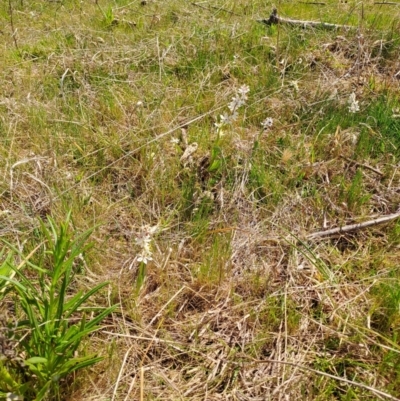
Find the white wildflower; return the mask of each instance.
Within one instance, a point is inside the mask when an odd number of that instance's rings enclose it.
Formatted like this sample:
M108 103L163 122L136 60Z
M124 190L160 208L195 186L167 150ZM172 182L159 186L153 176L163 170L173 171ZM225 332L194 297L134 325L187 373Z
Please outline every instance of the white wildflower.
M289 85L297 92L299 91L299 87L298 82L297 80L292 80L294 81L290 81Z
M229 110L233 113L235 113L237 109L238 109L244 105L248 99L247 94L250 90L248 85L242 85L238 90L236 96L232 98L232 100L229 104L228 106Z
M236 111L235 111L230 115L226 113L225 113L222 115L220 115L220 123L223 125L228 125L237 120L238 115Z
M245 101L240 97L236 96L234 97L233 97L231 102L230 102L228 106L229 110L233 113L238 109L245 104Z
M219 121L216 122L215 125L218 130L219 135L223 134L222 133L222 127L232 124L232 122L236 121L238 117L238 112L237 112L239 108L246 104L247 98L248 100L247 94L250 90L249 86L243 84L237 91L236 96L233 97L231 102L227 105L230 113L225 113L220 116Z
M135 238L135 241L136 245L137 245L143 249L147 249L148 248L151 241L151 237L148 235L142 235L140 236Z
M231 123L231 121L230 116L226 113L222 114L224 115L220 115L220 124L222 125L226 125Z
M222 133L222 129L224 126L231 125L237 119L238 115L236 111L232 113L234 114L223 113L225 114L221 115L220 116L219 122L216 122L215 125L221 135Z
M354 92L352 93L351 93L348 100L349 106L349 112L351 113L355 113L359 111L360 110L359 106L359 102L356 100L356 96Z
M273 124L273 119L271 117L267 117L262 123L261 121L261 126L265 129L267 129L272 128Z
M145 264L152 260L152 252L151 243L153 239L153 235L158 231L158 225L154 226L145 225L141 229L140 233L135 239L136 245L138 245L141 249L137 256L136 260Z
M250 91L250 89L248 85L242 85L238 90L238 94L245 98L247 101L247 96L246 96Z
M153 260L151 254L151 253L142 253L137 257L137 261L140 262L144 262L142 263L146 264L150 261Z

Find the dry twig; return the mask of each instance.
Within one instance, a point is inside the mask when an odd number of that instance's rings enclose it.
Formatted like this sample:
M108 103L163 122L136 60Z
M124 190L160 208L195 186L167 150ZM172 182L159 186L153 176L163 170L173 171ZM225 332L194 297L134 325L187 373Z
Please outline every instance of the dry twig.
M342 155L340 157L350 163L355 165L356 166L365 168L381 176L385 175L379 170L373 167L366 164L360 163L357 162L353 160Z
M16 38L17 31L14 26L13 11L11 0L8 1L9 10L10 22L12 34L12 36L14 43L15 47L19 54L21 54L17 41L17 36Z
M328 230L316 232L312 233L307 236L307 239L311 239L310 240L318 238L325 237L336 234L343 234L343 233L357 230L369 227L375 225L382 224L396 219L400 217L400 210L398 212L371 220L366 221L366 222L348 225L333 228Z
M335 29L355 29L355 27L347 25L335 24L315 21L311 21L299 20L291 19L278 16L277 9L273 9L269 19L257 20L269 26L277 24L285 24L293 26L300 26L304 28L310 27L314 28Z

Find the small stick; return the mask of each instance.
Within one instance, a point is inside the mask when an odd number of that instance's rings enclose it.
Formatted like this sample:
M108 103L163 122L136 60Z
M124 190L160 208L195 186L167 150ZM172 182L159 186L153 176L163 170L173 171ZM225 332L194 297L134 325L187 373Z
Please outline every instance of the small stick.
M322 2L310 2L300 1L301 4L305 4L316 5L326 5L326 3Z
M400 3L398 2L374 2L374 4L379 5L400 5Z
M350 163L355 165L359 167L363 167L373 172L374 172L379 175L382 176L385 174L380 171L381 170L376 169L373 167L366 164L360 163L357 162L344 156L339 156L343 159Z
M273 9L269 19L263 19L257 21L265 24L269 26L277 24L285 24L295 26L299 25L305 28L308 27L320 28L329 29L356 29L355 27L347 25L334 24L315 21L296 20L287 18L279 17L277 13L277 9Z
M11 0L9 0L8 3L9 7L10 23L12 32L12 36L14 43L15 46L19 54L21 55L21 52L18 45L16 36L17 32L15 28L14 29L13 11Z
M366 221L362 223L359 223L337 227L328 230L316 232L307 235L307 239L312 240L318 238L329 236L333 234L340 234L369 227L372 226L385 223L400 218L400 211L397 212L389 215L383 216L375 219Z

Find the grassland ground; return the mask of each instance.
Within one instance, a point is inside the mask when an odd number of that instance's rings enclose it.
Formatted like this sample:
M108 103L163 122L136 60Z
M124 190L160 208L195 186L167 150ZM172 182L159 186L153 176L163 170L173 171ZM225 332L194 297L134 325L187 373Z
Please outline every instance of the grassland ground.
M400 33L400 5L350 1L300 2L223 1L191 2L174 0L6 1L0 4L0 192L0 235L26 256L42 243L40 221L50 216L61 223L71 211L70 229L79 233L97 227L91 236L92 246L79 257L73 285L78 291L109 280L109 285L91 301L95 307L118 304L118 309L103 321L101 329L89 336L79 353L97 353L104 360L61 381L53 400L289 400L357 400L400 399L400 224L399 219L325 236L312 236L316 232L369 221L399 212L400 198ZM281 24L268 26L257 21L268 17L275 6L280 16L354 26L354 29L329 30ZM9 296L1 299L0 312L5 323L25 318Z

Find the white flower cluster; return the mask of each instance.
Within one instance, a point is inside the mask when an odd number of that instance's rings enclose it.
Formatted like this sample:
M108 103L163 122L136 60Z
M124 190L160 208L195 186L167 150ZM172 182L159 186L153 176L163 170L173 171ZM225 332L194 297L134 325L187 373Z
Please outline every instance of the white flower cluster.
M272 128L273 124L273 119L271 117L267 117L264 121L261 122L261 127L262 125L263 129L267 129Z
M220 121L214 124L220 131L222 127L228 125L237 120L238 114L238 109L244 105L245 105L248 98L247 94L249 93L250 89L248 85L242 85L238 90L236 94L232 99L228 106L230 113L225 113L220 116Z
M351 113L355 113L359 111L360 110L359 103L356 99L356 96L354 92L352 93L351 93L348 100L349 106L349 112Z
M233 100L229 103L228 107L232 114L236 113L239 108L244 105L245 105L248 98L247 94L249 93L250 89L248 85L242 85L238 90L236 96L231 99Z
M136 260L145 264L152 260L152 253L151 244L153 235L158 231L158 225L154 226L145 225L141 228L141 232L135 239L136 244L142 249L137 256Z

